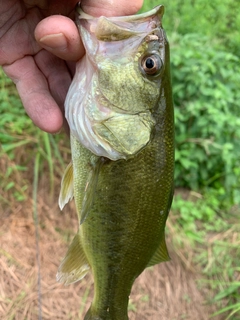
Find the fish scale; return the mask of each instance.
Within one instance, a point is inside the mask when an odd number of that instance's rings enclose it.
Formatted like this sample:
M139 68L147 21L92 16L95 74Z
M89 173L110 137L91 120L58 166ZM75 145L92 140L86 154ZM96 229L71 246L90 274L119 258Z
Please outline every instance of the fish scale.
M88 219L81 227L83 238L88 239L93 229L98 228L98 233L99 237L94 237L87 247L86 251L89 264L93 265L92 269L95 285L103 290L110 290L119 291L122 297L125 291L125 299L113 299L118 292L111 294L111 299L108 299L105 306L101 306L101 310L105 310L110 306L117 309L126 310L126 306L121 305L123 300L127 303L133 281L143 271L159 244L162 236L166 218L166 207L168 207L168 197L165 193L169 194L172 184L165 185L165 192L159 195L159 189L158 185L161 180L155 182L155 189L153 186L152 176L159 171L155 168L161 163L153 153L158 151L153 142L134 159L126 161L122 160L109 163L107 168L100 173L97 191L98 196L109 201L96 203L89 214ZM102 274L98 269L98 263L96 263L96 253L108 252L105 262L105 269L110 276L112 272L111 267L113 263L118 266L118 270L114 272L114 288L112 288L107 280L102 278ZM100 299L104 294L99 292L92 305L92 310L96 309L96 314L98 314L98 309L95 305L100 304ZM130 184L134 198L131 193L125 192L125 186ZM121 314L117 316L113 311L112 319L124 319ZM131 174L137 171L139 179L133 179ZM152 157L148 156L149 149L152 149ZM165 211L165 215L160 215L160 209ZM101 241L104 234L105 242ZM104 187L108 183L108 190ZM115 261L116 251L118 253ZM105 316L100 314L100 318ZM111 203L111 209L108 207ZM121 247L121 253L118 252Z
M169 259L165 242L164 230L173 195L174 143L173 109L169 65L169 50L161 22L164 7L160 6L145 14L118 18L94 18L87 15L80 10L79 25L86 51L90 58L83 61L93 64L88 70L92 70L93 74L88 73L88 80L82 80L78 70L84 70L84 65L80 62L65 104L66 116L70 126L72 162L67 168L63 178L59 201L61 208L74 196L79 220L79 230L58 270L57 279L61 282L68 284L80 280L91 269L94 280L94 295L93 300L84 320L127 320L128 300L134 281L145 268ZM123 41L126 46L132 37L136 46L133 51L127 50L131 78L125 70L121 59L114 52L114 43L124 48L119 42ZM84 141L86 126L91 126L92 134L88 141ZM152 59L149 66L157 69L151 70L143 63L147 56ZM84 118L74 117L80 109ZM118 70L116 77L105 73ZM81 96L85 89L88 96L87 101ZM141 30L141 36L136 35L136 30ZM110 37L112 29L115 37ZM95 108L97 112L87 112ZM147 19L155 23L146 23ZM99 30L94 33L97 25ZM139 132L140 127L145 133ZM90 81L94 81L93 88ZM121 34L121 22L123 30Z

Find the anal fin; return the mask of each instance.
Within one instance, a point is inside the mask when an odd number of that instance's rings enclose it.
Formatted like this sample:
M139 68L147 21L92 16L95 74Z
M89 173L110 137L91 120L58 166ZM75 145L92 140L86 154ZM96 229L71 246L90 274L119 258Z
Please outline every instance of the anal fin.
M59 267L58 272L56 276L57 281L58 281L65 284L66 285L73 283L80 280L86 275L90 268L89 264L86 257L81 244L81 240L79 234L76 234L69 248L65 257L61 263Z
M147 266L148 267L152 266L161 262L167 261L171 260L170 259L167 248L165 240L165 234L164 234L161 241L159 246L150 260Z

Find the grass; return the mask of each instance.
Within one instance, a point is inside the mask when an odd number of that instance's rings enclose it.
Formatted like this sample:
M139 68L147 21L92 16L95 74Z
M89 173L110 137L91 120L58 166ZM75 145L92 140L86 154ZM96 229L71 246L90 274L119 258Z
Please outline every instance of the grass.
M218 306L218 311L213 314L213 317L230 311L226 319L237 319L235 315L240 315L239 309L240 291L240 222L238 216L229 212L218 212L217 207L213 210L209 201L212 197L206 198L202 197L192 198L191 192L185 190L183 195L180 191L173 204L173 214L176 218L177 225L181 225L180 230L186 234L194 251L192 259L193 263L199 266L202 271L202 278L199 283L201 286L210 288L215 294L209 302ZM210 206L209 215L205 217L208 206Z

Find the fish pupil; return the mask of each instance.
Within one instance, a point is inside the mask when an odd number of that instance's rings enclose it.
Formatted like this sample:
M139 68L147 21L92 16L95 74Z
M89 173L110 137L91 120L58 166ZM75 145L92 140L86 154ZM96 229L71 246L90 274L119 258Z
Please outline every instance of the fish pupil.
M161 60L159 56L155 54L150 55L152 56L148 56L142 59L141 62L141 69L140 69L144 74L151 75L155 75L161 68L162 64Z
M154 60L151 58L147 58L145 63L146 67L146 68L151 69L155 66Z

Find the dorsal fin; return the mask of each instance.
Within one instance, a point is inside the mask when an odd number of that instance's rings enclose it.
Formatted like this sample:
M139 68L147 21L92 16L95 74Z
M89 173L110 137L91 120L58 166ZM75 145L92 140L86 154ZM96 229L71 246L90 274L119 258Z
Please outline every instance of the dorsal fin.
M73 169L72 162L70 162L68 166L66 168L63 175L61 183L61 188L59 197L59 201L58 201L60 209L62 210L64 208L65 204L72 200L74 194L73 185Z
M56 276L57 281L58 281L65 284L66 285L73 283L80 280L86 275L90 268L89 264L86 257L82 247L80 235L77 233L69 247L69 248L65 257L61 263L59 267L58 272Z
M148 267L152 266L161 262L167 261L171 260L170 259L167 248L165 240L165 234L164 234L161 241L159 246L153 256L150 260L147 266Z

